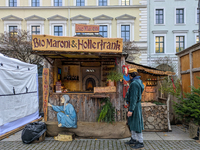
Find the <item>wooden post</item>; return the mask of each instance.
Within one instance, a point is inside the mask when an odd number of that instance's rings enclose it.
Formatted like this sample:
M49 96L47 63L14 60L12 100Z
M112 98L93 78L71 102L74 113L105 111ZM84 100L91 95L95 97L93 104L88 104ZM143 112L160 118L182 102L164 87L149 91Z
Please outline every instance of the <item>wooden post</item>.
M192 52L189 53L190 63L190 78L191 88L194 84L193 83L193 74L192 70L193 66L193 61ZM192 91L192 88L191 89Z
M48 105L47 107L48 102L49 92L49 69L47 68L43 68L43 106L44 116L44 120L47 121L47 113Z

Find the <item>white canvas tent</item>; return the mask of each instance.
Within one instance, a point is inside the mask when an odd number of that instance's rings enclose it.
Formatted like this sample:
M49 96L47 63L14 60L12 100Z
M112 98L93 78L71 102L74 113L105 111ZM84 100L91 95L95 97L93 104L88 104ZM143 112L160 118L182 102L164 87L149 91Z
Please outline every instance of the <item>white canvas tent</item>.
M12 130L24 125L38 118L39 118L38 87L38 80L37 65L30 64L22 62L16 59L10 58L0 54L0 135L1 135Z

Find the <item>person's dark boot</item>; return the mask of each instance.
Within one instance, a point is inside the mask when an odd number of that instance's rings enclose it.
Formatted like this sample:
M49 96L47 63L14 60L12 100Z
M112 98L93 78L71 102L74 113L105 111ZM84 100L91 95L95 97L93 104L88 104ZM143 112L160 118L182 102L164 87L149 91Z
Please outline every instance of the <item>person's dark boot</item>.
M136 149L143 149L144 148L144 144L139 142L135 142L137 143L133 146L130 146L131 148Z
M126 142L124 143L128 145L136 144L136 140L135 140L131 137L130 141Z

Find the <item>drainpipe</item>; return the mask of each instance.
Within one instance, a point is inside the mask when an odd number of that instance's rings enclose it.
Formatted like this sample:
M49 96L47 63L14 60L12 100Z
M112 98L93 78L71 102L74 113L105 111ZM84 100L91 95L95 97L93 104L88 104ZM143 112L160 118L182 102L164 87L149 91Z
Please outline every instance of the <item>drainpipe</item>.
M199 40L200 38L200 0L199 0L198 4L198 8L199 12L198 11L199 19L199 31L198 29L199 36ZM200 42L200 40L198 41Z
M148 16L149 14L147 24L147 36L148 36L147 40L148 48L147 46L148 51L148 55L147 58L148 62L148 66L151 66L151 49L150 51L151 47L150 37L151 33L150 28L151 30L150 25L151 27L150 20L151 16L150 18L151 14L150 9L150 0L149 1L149 3L147 7L148 11Z
M70 36L70 0L68 0L68 36Z

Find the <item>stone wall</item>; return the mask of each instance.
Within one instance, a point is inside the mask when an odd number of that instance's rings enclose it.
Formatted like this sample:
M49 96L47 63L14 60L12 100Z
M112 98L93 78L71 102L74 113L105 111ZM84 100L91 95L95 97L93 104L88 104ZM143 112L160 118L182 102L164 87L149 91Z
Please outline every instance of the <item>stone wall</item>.
M167 110L167 106L165 105L157 105L155 106L143 106L142 109L144 123L144 127L145 131L168 131L168 127Z

